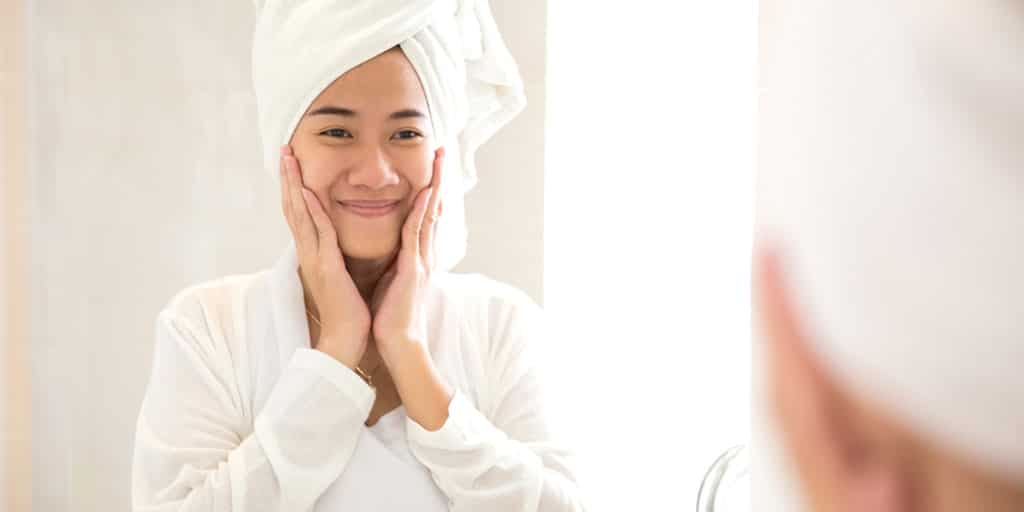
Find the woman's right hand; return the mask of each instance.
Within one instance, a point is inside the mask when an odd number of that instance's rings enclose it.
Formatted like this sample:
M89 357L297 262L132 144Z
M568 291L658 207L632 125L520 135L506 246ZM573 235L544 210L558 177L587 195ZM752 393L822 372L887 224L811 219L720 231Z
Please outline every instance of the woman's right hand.
M351 368L355 368L365 353L372 322L369 310L347 270L334 227L316 195L304 186L299 164L288 144L282 147L281 155L282 208L296 244L301 275L319 310L321 330L316 349L323 351Z

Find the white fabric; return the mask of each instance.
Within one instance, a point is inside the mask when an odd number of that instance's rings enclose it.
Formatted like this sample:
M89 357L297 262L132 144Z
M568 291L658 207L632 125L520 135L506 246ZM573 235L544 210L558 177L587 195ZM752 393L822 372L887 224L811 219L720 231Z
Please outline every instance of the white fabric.
M765 9L768 30L764 36L761 108L761 234L767 243L779 246L799 315L818 355L847 388L881 405L921 435L980 466L1013 478L1024 478L1024 372L1024 105L1024 3L999 0L948 2L861 0L854 2L798 2L798 7Z
M416 459L410 450L405 432L407 417L403 406L386 414L362 433L346 469L318 500L316 510L329 511L358 511L403 512L407 511L438 512L448 511L448 499L433 481L430 471Z
M522 81L515 63L502 40L486 0L257 0L258 15L253 40L252 73L263 146L264 167L276 181L279 176L279 153L281 145L288 143L301 117L320 93L348 70L399 44L419 76L425 93L435 136L446 149L444 199L445 211L436 231L438 266L450 270L465 254L464 193L474 186L478 177L473 159L477 149L526 106Z
M456 389L445 425L430 433L408 418L403 420L407 446L419 465L413 464L393 448L403 440L374 439L365 426L375 393L349 369L318 350L311 349L293 243L272 269L254 274L230 277L188 288L176 296L158 316L152 374L138 420L133 469L133 506L135 511L305 511L410 510L400 493L410 492L420 511L438 507L441 495L452 511L583 511L571 464L572 454L555 436L545 413L537 352L542 349L540 309L522 292L477 275L438 274L438 288L429 299L429 351L442 376ZM428 472L435 488L424 485L423 472Z

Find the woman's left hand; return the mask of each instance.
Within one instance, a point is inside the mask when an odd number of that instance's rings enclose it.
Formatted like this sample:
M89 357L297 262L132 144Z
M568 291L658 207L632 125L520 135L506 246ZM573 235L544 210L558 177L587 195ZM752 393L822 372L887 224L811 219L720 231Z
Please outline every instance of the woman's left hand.
M393 369L397 362L408 349L417 345L426 346L426 314L424 302L431 285L431 277L435 264L435 251L434 242L438 218L441 212L441 189L443 149L438 149L435 153L431 183L419 192L402 229L400 251L392 265L379 281L371 301L371 310L373 314L372 331L376 346L384 364Z

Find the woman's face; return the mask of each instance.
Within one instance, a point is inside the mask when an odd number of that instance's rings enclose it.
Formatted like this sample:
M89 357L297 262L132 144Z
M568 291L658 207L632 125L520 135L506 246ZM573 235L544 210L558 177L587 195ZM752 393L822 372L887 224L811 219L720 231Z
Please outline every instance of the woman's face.
M425 95L414 69L401 51L394 48L346 72L323 91L307 110L297 127L290 143L301 168L304 185L316 194L332 221L344 256L361 259L377 259L392 256L399 246L401 229L418 192L430 184L435 147Z

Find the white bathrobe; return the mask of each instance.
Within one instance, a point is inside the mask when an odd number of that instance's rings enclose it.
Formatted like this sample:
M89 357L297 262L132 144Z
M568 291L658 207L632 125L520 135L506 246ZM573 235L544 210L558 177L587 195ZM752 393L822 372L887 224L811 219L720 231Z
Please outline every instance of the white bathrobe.
M545 419L536 353L539 347L540 310L523 292L478 275L436 274L436 290L429 298L429 351L441 374L456 389L445 425L436 432L428 432L397 409L368 429L364 424L375 398L373 390L348 368L318 350L311 349L295 249L291 243L274 267L260 273L228 277L188 288L174 297L158 316L152 375L138 420L133 469L133 508L137 511L396 511L400 510L547 511L584 510L571 466L571 451L555 440ZM372 430L386 425L397 426L388 436Z

